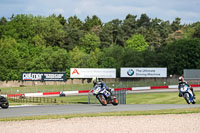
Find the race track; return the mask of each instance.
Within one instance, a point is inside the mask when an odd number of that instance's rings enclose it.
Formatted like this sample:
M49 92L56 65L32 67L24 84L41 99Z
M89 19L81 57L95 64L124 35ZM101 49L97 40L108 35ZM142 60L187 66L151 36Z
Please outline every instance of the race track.
M190 108L195 107L200 107L200 104L191 105L185 104L137 104L127 105L123 104L116 106L109 105L107 106L102 106L99 104L71 104L67 105L55 105L35 106L19 106L11 107L7 109L1 109L0 107L0 118L16 117L29 116L48 115L53 115L70 114L89 113L108 112L128 111L144 111L151 110L170 109Z

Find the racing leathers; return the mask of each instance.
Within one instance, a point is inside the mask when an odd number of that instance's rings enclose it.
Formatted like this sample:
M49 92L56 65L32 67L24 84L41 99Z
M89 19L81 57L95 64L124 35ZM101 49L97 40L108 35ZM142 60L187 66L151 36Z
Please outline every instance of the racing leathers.
M192 91L194 98L195 100L195 94L192 87L185 81L181 82L179 82L178 87L179 93L179 97L182 97L183 95L180 90L182 84L183 85L184 84L188 86L191 91Z
M97 86L103 88L104 88L111 93L112 96L111 89L107 87L104 81L100 81L98 82L94 82L94 83L93 87Z

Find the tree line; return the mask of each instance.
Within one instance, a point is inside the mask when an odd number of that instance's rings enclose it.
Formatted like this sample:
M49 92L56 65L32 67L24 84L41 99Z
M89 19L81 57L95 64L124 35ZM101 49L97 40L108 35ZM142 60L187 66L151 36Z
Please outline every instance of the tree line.
M116 68L118 78L120 74L120 67L168 67L168 74L182 74L183 69L196 69L200 68L200 22L196 22L191 24L181 24L181 18L175 18L174 22L167 21L157 18L151 18L145 14L138 17L136 15L128 14L124 20L115 19L108 22L104 23L95 15L88 17L83 21L76 16L72 16L67 19L61 15L51 15L47 17L41 16L36 16L24 14L20 14L16 15L13 15L9 18L2 17L0 20L0 80L21 80L21 72L66 72L68 78L70 74L70 68Z

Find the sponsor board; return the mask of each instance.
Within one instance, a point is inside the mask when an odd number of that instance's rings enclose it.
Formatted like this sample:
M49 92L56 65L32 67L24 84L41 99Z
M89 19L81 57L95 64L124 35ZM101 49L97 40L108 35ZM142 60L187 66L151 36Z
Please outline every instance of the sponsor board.
M167 77L167 68L121 68L120 77Z
M200 79L200 69L184 69L183 73L184 75L184 79Z
M22 72L22 81L66 81L66 73L64 72Z
M70 68L70 78L91 78L95 77L100 78L116 78L116 69L110 68L100 69L102 68Z

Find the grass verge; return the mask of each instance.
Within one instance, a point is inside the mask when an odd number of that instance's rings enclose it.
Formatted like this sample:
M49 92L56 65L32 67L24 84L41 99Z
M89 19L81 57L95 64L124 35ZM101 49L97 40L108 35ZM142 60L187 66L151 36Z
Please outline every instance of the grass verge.
M170 92L166 93L137 93L127 94L126 101L127 104L186 104L186 102L183 97L178 97L178 92ZM80 96L75 96L57 97L51 97L52 99L56 99L56 103L29 103L25 102L19 103L21 102L15 102L11 100L9 100L10 105L15 105L32 104L36 105L53 104L87 104L88 102L88 96L82 96L78 95ZM196 92L196 104L200 104L200 99L199 101L200 93L200 92ZM91 98L91 103L99 103L93 95Z
M186 104L186 102L184 98L178 96L178 92L165 92L161 93L146 93L134 94L136 93L128 94L127 97L127 104ZM200 99L199 101L200 93L200 92L195 92L196 96L196 104L200 104Z
M0 118L0 121L18 121L31 120L35 120L52 119L60 119L64 118L65 119L81 117L92 117L109 116L129 116L146 115L155 115L172 114L185 114L196 113L200 113L200 109L198 106L198 108L180 109L174 109L160 110L142 111L132 111L114 112L109 112L97 113L79 114L73 114L59 115L55 115L37 116L20 117L4 118Z

